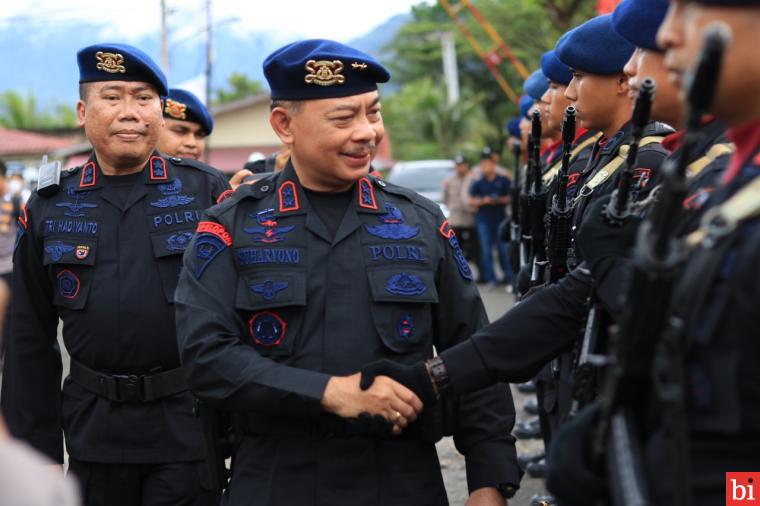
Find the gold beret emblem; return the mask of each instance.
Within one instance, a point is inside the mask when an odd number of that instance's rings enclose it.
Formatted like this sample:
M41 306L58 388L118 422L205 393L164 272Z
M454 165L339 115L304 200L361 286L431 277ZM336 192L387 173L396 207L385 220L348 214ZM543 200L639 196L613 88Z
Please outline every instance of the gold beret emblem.
M105 71L111 73L125 73L126 69L124 65L124 58L122 54L98 51L95 56L98 62L96 65L96 69Z
M307 84L315 84L321 86L330 86L336 84L345 84L345 77L341 73L344 67L343 63L339 60L329 61L323 61L309 60L305 65L305 69L309 72L304 79Z
M170 116L176 119L182 120L186 120L186 115L187 105L167 98L165 104L164 112Z
M369 66L365 63L361 62L362 63L355 62L351 65L353 69L359 70L363 70L367 68Z

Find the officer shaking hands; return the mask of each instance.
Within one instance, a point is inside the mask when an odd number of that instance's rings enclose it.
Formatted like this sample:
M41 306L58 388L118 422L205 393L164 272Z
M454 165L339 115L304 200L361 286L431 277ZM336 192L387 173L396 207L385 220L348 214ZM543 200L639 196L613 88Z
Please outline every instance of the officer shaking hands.
M268 57L263 66L272 92L270 125L293 154L282 172L240 188L227 200L206 212L185 255L185 265L176 294L178 330L182 360L189 373L190 389L202 399L232 413L244 436L235 450L228 504L257 506L287 504L437 505L448 504L434 442L445 434L452 434L466 461L470 504L503 504L521 480L510 431L515 409L505 385L479 390L431 416L417 417L423 405L411 391L387 377L378 377L370 388L360 389L360 368L383 357L407 365L433 356L433 346L443 350L461 341L486 323L485 311L460 246L437 205L411 191L369 176L370 163L384 134L377 83L389 81L388 71L370 56L336 42L308 39L285 46ZM431 385L422 397L434 396Z
M77 117L94 149L85 165L61 172L60 183L38 188L19 220L14 263L14 302L2 389L2 410L12 433L59 463L63 463L63 435L69 456L69 469L80 481L86 505L194 505L201 494L204 446L177 350L173 298L183 253L202 214L229 187L218 171L193 160L163 157L155 150L163 123L161 97L167 96L166 80L157 65L141 51L128 45L103 43L84 48L76 54L80 72L80 99L77 105ZM63 341L71 358L71 369L61 388L62 360L56 337L59 318L63 321Z

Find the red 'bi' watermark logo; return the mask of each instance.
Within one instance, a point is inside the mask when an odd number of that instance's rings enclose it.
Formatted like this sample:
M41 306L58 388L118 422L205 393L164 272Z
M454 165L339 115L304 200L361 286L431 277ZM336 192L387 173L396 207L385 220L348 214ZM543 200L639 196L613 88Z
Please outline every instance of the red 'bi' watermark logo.
M726 472L726 506L745 506L756 505L760 506L760 488L757 486L760 485L760 472Z

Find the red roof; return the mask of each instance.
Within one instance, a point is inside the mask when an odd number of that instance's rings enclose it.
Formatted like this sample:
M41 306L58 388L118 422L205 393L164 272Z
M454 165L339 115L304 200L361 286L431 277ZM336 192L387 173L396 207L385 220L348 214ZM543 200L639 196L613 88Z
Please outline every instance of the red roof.
M17 155L30 155L47 153L53 150L64 148L72 145L76 142L71 139L19 130L0 128L0 156Z

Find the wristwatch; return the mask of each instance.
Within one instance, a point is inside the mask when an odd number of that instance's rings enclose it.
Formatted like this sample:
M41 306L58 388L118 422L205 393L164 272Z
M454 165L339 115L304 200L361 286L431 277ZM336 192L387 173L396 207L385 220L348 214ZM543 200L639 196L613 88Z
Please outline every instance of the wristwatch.
M436 395L439 397L450 389L450 383L447 369L445 364L439 356L436 356L426 361L425 364L429 376L432 382Z

